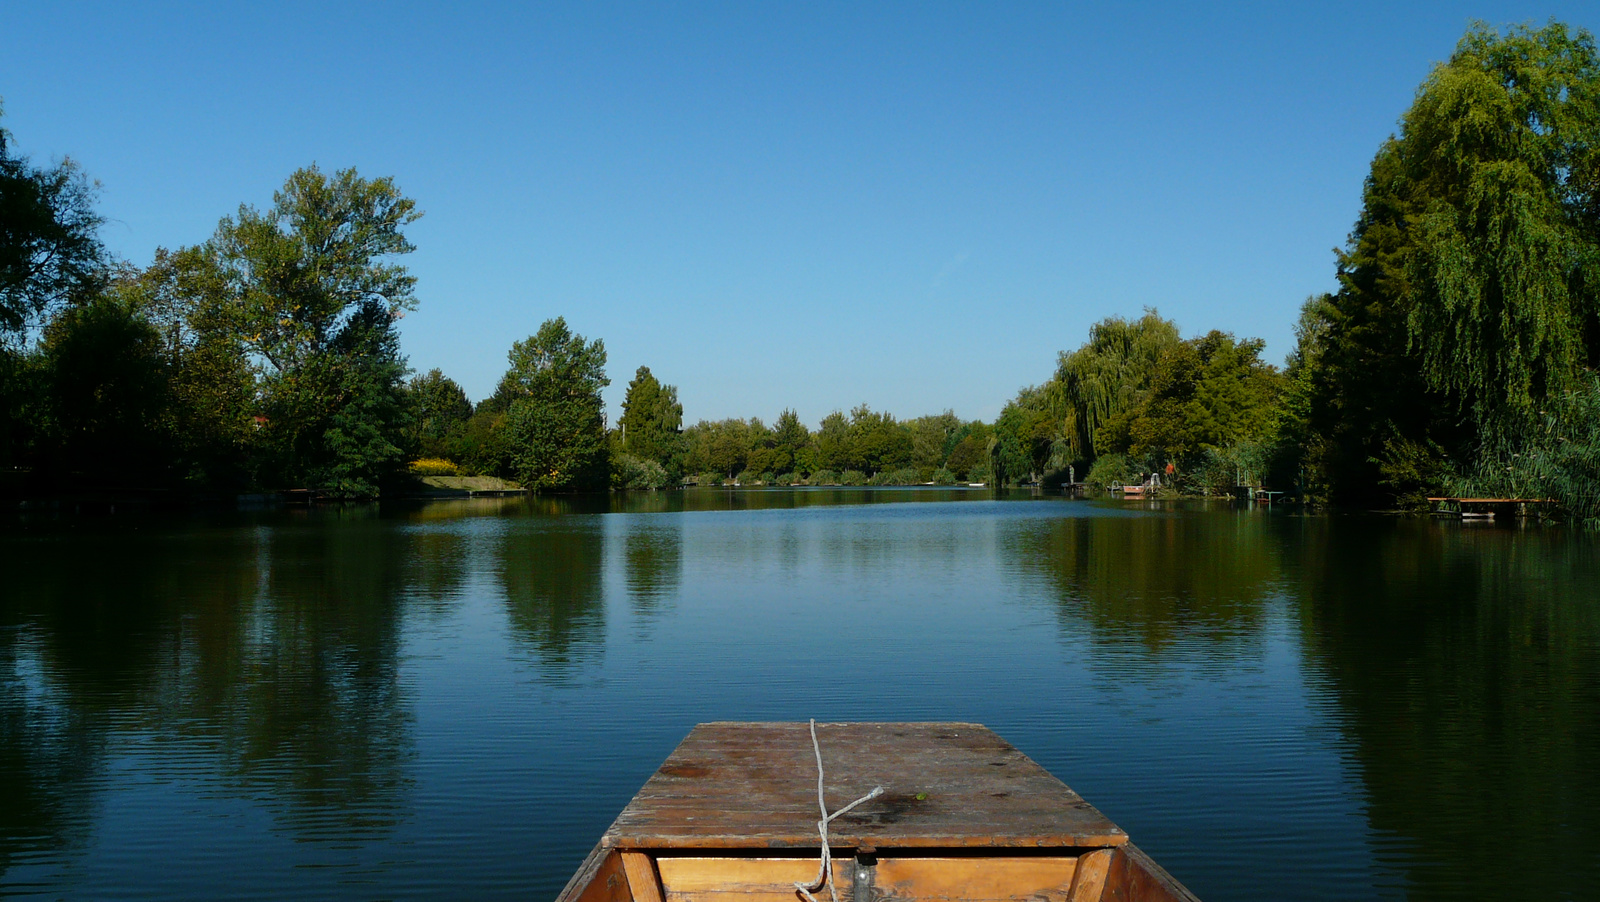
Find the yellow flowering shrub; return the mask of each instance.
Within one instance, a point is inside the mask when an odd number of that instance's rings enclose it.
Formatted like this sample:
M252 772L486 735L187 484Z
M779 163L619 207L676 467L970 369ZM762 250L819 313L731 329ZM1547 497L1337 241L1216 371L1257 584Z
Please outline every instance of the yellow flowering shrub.
M454 476L459 475L457 464L447 459L439 458L422 458L412 462L409 468L411 473L417 476Z

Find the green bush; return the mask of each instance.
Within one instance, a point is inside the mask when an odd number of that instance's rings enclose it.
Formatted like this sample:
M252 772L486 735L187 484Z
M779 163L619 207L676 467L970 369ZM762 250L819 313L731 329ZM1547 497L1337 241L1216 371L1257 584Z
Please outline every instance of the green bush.
M937 485L946 486L956 484L958 480L955 474L949 470L944 468L938 468L932 475L932 482Z
M1135 475L1127 459L1122 454L1105 454L1096 459L1084 481L1093 488L1105 489L1116 484L1126 484L1134 479Z
M613 458L612 487L620 489L651 490L667 488L673 484L671 476L663 466L654 460L643 459L627 454L619 454Z
M854 470L847 470L840 474L838 480L839 484L846 486L861 486L866 484L867 480L866 474L860 471Z
M823 469L814 472L811 476L809 481L811 485L835 485L840 483L840 479L839 474L832 470L827 469Z

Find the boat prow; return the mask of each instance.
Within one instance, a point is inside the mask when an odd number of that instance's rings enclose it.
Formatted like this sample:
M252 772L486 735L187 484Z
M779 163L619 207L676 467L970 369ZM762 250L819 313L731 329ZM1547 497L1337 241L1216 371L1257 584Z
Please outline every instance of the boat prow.
M558 902L805 902L797 884L811 888L820 902L830 891L816 884L823 845L819 833L817 750L824 763L823 797L831 814L880 786L883 792L828 820L831 888L842 902L892 902L911 899L1073 902L1198 902L1193 895L1128 840L1126 834L1064 784L982 725L955 723L844 723L816 725L816 741L805 723L713 723L697 725L622 812L558 898Z

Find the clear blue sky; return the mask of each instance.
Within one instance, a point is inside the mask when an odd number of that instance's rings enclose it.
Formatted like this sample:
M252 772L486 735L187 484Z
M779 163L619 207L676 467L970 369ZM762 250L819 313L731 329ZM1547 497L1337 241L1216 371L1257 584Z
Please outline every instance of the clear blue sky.
M510 344L555 315L608 348L612 415L636 366L678 386L688 419L775 415L790 405L808 422L863 402L905 418L946 409L991 420L1020 386L1048 379L1059 351L1081 345L1092 321L1154 305L1191 335L1216 328L1265 339L1274 362L1289 351L1299 302L1334 285L1334 254L1356 217L1365 168L1434 63L1447 57L1471 19L1600 28L1596 3L1058 4L233 4L3 2L0 16L0 97L18 149L42 161L70 154L102 183L107 245L130 262L147 263L155 247L199 243L242 202L264 207L292 169L311 163L393 177L427 214L411 230L421 306L401 324L412 368L440 367L477 400L493 390Z

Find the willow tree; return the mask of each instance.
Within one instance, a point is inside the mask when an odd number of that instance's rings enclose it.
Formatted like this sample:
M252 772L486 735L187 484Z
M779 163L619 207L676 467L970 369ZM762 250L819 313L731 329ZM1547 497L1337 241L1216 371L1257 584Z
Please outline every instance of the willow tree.
M1392 145L1398 164L1393 173L1415 211L1406 281L1409 337L1431 385L1456 397L1487 439L1527 421L1548 398L1579 389L1584 372L1600 361L1600 148L1600 61L1591 35L1554 23L1536 31L1520 26L1503 35L1481 24L1467 33L1448 62L1437 67L1422 86Z
M1334 498L1373 504L1385 487L1393 495L1425 496L1445 487L1452 472L1477 471L1484 457L1511 457L1550 400L1580 390L1600 358L1600 322L1596 322L1600 268L1600 70L1592 37L1554 23L1541 29L1513 28L1503 35L1480 24L1466 34L1449 60L1435 68L1402 118L1399 131L1379 148L1364 187L1362 211L1339 263L1339 291L1307 304L1297 362L1291 365L1291 413L1302 420L1305 471L1313 482L1324 481Z
M1176 323L1161 318L1155 310L1149 310L1137 321L1113 316L1091 326L1089 341L1075 351L1061 354L1055 378L1046 390L1060 418L1060 439L1065 442L1073 460L1090 460L1102 452L1095 435L1116 416L1133 408L1148 390L1161 357L1182 342Z

